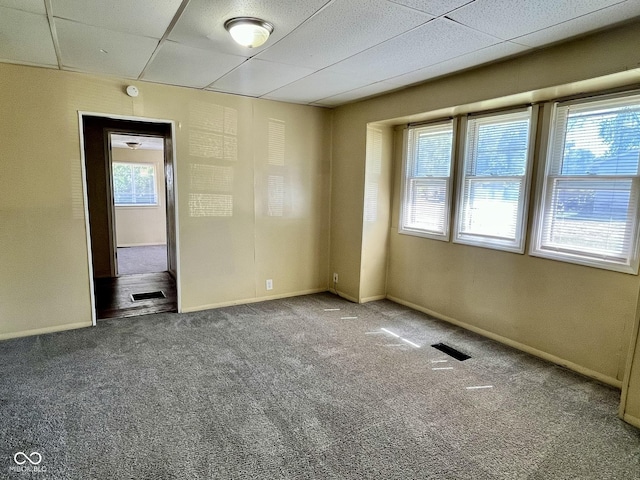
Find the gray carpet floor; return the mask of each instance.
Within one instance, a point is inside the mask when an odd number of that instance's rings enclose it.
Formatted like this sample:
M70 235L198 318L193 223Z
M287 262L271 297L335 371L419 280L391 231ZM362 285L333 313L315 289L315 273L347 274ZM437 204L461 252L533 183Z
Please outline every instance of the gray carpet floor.
M188 314L160 314L99 322L97 327L0 342L0 478L103 479L623 479L640 479L640 432L616 418L620 391L385 300L358 306L326 293ZM16 452L40 453L46 473L17 473L10 471ZM428 346L443 341L472 356L462 363Z
M117 247L118 271L119 275L141 274L163 272L167 270L167 245L152 245L154 246Z

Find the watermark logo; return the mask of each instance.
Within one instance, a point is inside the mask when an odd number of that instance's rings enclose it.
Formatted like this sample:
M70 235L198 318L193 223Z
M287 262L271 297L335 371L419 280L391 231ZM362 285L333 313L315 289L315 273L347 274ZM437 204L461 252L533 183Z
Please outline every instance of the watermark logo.
M42 455L37 452L33 452L28 456L23 452L17 452L14 456L14 462L18 465L24 465L27 461L33 465L37 465L41 463L42 459ZM21 460L18 459L21 458Z
M42 455L38 452L34 451L28 455L24 452L20 451L13 455L13 460L15 464L9 467L9 470L13 472L46 472L46 467L40 465L43 459Z

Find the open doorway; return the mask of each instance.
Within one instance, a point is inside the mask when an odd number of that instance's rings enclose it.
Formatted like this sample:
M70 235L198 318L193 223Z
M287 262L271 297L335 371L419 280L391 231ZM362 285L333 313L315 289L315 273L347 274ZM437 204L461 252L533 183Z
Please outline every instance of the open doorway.
M141 120L105 117L89 114L81 114L92 267L95 313L97 319L124 317L177 310L178 305L174 167L173 161L172 126L171 122L152 122Z
M114 224L116 248L116 261L117 276L137 274L158 273L168 271L168 262L166 216L166 193L164 173L164 142L163 137L110 133L111 167L114 207Z

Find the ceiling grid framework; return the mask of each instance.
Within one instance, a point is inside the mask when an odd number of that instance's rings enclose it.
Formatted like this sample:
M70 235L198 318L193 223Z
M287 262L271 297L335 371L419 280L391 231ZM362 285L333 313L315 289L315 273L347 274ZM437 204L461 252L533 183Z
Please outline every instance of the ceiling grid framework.
M148 0L0 0L0 62L22 64L160 83L295 103L333 107L516 55L640 17L640 0L407 0ZM272 23L276 30L262 47L251 49L235 44L224 27L225 20L241 16L257 17Z

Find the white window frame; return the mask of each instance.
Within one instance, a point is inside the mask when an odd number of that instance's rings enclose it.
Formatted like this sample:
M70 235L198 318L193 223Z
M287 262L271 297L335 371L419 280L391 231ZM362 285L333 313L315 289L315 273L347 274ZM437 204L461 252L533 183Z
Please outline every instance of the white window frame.
M453 183L455 168L455 161L457 130L457 118L453 118L417 125L411 125L404 130L403 141L403 156L400 212L398 232L402 234L410 235L443 241L449 241L450 235L451 212ZM409 143L409 131L450 126L452 131L451 156L448 176L433 176L417 177L409 174L415 167L415 142ZM444 220L443 225L444 233L439 233L405 225L405 217L410 207L411 181L419 178L445 181L446 188Z
M464 117L462 121L460 140L461 159L458 169L458 190L454 228L454 243L463 244L523 254L525 250L526 231L531 183L532 169L534 161L538 112L538 105L533 105L526 107L518 108ZM482 176L468 175L467 170L469 146L471 140L468 135L468 123L470 119L491 119L524 112L529 112L529 131L527 147L527 157L524 176ZM520 180L522 184L521 196L518 206L515 240L485 235L461 232L464 212L463 206L465 200L464 195L467 178L473 178L488 181Z
M545 154L544 163L539 169L538 187L532 238L529 255L533 256L620 272L637 275L640 262L639 245L639 227L638 216L640 209L638 204L640 197L640 167L637 175L569 175L553 174L549 171L555 167L553 156L553 148L556 136L561 134L563 140L562 145L566 141L565 132L560 133L556 132L556 120L558 108L563 106L604 104L604 106L636 101L640 104L640 95L637 91L625 94L605 95L562 102L549 102L545 107L546 112L544 122L549 125L545 130L549 133L543 141L543 150ZM636 205L631 205L627 217L627 228L631 242L625 259L618 259L576 249L555 247L543 238L544 230L545 208L553 191L551 184L557 178L580 181L605 181L630 179L632 183L631 190L631 196L636 198Z
M137 166L147 167L145 168L151 167L153 172L153 186L154 192L153 192L155 201L152 203L116 203L115 186L114 184L113 200L115 207L137 207L141 208L150 207L155 207L159 206L158 189L157 183L158 181L156 165L150 162L139 162L117 161L113 161L111 166L112 170L111 175L113 175L113 170L116 164L129 165L133 168Z

